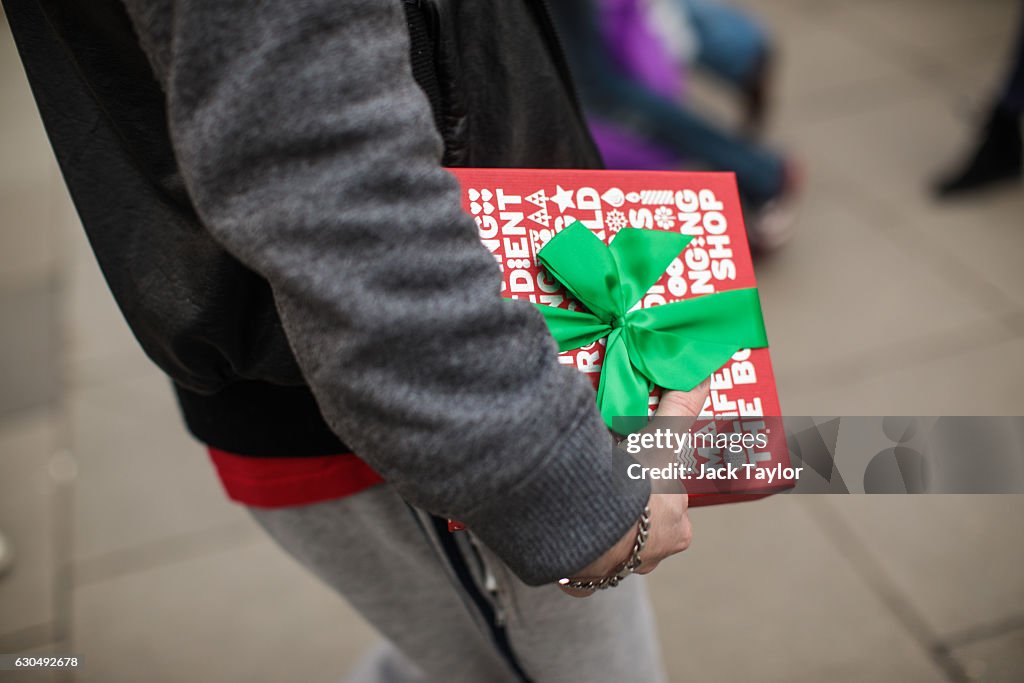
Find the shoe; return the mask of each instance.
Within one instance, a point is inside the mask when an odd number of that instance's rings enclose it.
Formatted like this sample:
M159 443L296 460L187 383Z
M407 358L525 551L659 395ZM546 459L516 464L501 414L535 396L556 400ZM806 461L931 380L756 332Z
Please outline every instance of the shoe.
M998 183L1021 178L1024 171L1024 152L1022 144L1020 115L997 105L982 132L978 147L964 167L935 184L934 193L937 198L946 199L991 186Z
M741 130L749 139L759 139L764 131L766 120L769 112L772 87L772 76L774 72L774 56L772 52L766 51L760 57L749 78L740 91L743 112L742 117Z
M783 188L778 196L766 202L748 213L747 228L748 239L752 252L763 255L776 251L791 240L796 231L799 199L802 195L805 182L805 174L802 164L792 159L785 161Z

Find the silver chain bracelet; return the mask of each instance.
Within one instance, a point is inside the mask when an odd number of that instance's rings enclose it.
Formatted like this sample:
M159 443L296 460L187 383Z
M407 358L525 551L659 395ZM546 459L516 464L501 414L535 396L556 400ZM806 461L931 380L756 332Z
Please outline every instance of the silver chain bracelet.
M584 591L596 591L615 587L630 574L635 572L640 566L642 562L640 554L645 546L650 530L650 509L646 505L637 523L637 533L630 556L626 561L622 563L612 575L597 579L590 580L586 579L582 580L566 578L560 579L558 583L561 586Z

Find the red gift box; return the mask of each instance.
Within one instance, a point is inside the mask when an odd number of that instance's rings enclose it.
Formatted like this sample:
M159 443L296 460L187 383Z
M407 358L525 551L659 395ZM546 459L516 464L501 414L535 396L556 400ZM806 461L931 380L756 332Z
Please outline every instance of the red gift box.
M638 304L645 308L729 290L757 287L734 176L730 173L490 169L452 169L462 188L464 209L476 219L482 240L503 271L503 297L568 308L573 297L538 262L537 253L557 233L579 220L607 245L623 227L671 231L694 237ZM750 471L785 469L790 463L768 348L740 350L712 376L710 395L701 417L713 419L716 430L729 423L738 431L767 431L766 443L739 453L724 449L698 448L693 454L698 464L711 468L733 464L754 464ZM730 482L686 482L693 506L747 500L790 488L794 480L778 477L770 482L749 475ZM603 339L583 348L562 352L560 361L589 375L597 387L605 347ZM657 408L658 390L650 396L649 409Z

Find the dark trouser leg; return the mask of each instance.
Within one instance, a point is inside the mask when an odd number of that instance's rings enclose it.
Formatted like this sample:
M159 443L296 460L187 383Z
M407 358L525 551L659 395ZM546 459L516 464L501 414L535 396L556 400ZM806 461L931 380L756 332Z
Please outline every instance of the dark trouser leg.
M935 188L936 195L941 198L954 197L970 191L984 188L1000 182L1020 179L1024 170L1024 152L1022 148L1021 117L1024 112L1024 2L1020 9L1020 19L1014 55L1008 78L983 130L976 148L966 164L947 177L939 181Z

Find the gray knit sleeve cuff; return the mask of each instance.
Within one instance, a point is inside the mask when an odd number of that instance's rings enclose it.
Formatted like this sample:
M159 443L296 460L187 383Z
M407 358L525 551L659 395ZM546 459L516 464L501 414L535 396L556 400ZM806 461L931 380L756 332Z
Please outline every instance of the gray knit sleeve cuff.
M475 509L461 520L528 585L542 585L570 575L594 561L616 543L637 521L650 497L650 483L645 480L632 480L626 477L621 453L615 454L615 444L596 410L586 411L544 462L516 485L490 502Z

